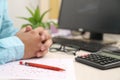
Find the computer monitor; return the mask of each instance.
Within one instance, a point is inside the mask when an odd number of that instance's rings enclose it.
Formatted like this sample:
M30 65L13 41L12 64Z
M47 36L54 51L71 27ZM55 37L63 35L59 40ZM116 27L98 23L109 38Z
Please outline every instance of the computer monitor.
M90 38L90 39L99 40L103 40L103 35L104 33L119 34L120 32L120 0L62 0L60 12L59 16L58 25L59 23L59 28L74 30L84 29L82 30L87 31L91 33Z

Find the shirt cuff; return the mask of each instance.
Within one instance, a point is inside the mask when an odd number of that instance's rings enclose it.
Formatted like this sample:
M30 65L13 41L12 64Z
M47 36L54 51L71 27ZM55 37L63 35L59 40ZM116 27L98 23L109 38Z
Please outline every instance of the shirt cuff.
M16 36L11 36L13 37L9 37L1 39L2 42L5 42L3 44L3 48L5 48L9 50L12 56L13 55L14 55L14 59L12 60L18 60L23 58L24 54L24 45L22 41ZM5 45L4 46L4 44L5 44ZM2 46L1 45L1 47L2 47Z
M24 47L25 49L23 42L16 36L15 35L13 39L17 41L12 43L16 44L15 45L16 56L15 57L17 60L22 59L24 55Z

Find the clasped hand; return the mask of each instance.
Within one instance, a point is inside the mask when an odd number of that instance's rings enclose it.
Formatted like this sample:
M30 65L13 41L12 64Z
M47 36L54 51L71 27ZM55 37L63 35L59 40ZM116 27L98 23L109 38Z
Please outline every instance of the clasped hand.
M20 30L16 35L17 37L21 39L21 40L24 44L25 47L23 59L26 59L36 57L41 57L45 55L48 51L48 50L52 43L52 40L50 34L46 31L48 30L46 30L41 27L35 28L37 29L32 29L31 26L27 26L27 27Z

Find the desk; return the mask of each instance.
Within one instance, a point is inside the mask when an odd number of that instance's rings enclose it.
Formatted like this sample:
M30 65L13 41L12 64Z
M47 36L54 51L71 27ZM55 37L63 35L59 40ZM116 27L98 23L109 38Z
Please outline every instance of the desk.
M54 52L56 53L51 53L47 54L46 58L47 57L52 58L57 58L55 57L60 58L72 58L74 61L75 68L76 78L78 80L120 80L120 68L116 68L107 70L102 70L91 67L81 63L75 62L75 56L66 54L67 53L59 52ZM120 39L120 35L106 34L104 36L105 41L106 40L114 40L118 42L115 46L120 47ZM80 50L79 54L83 53L81 51ZM59 32L59 33L63 35L62 32ZM79 38L79 36L76 37Z
M75 56L68 54L67 54L63 52L56 52L52 53L50 52L44 57L47 58L59 58L60 59L65 58L69 58L73 59L75 68L75 72L76 78L78 80L120 80L120 68L116 68L107 70L101 70L85 65L77 62L76 63L74 59L75 57ZM78 52L81 53L81 52L82 51Z

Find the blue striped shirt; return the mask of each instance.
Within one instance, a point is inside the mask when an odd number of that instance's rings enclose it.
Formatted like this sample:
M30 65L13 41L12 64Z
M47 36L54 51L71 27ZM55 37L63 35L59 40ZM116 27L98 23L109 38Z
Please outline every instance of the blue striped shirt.
M13 60L18 60L22 58L24 54L24 45L22 41L16 36L14 35L16 34L18 30L14 27L12 22L9 18L8 15L7 4L7 0L0 0L0 64L4 64L8 62L15 61Z

